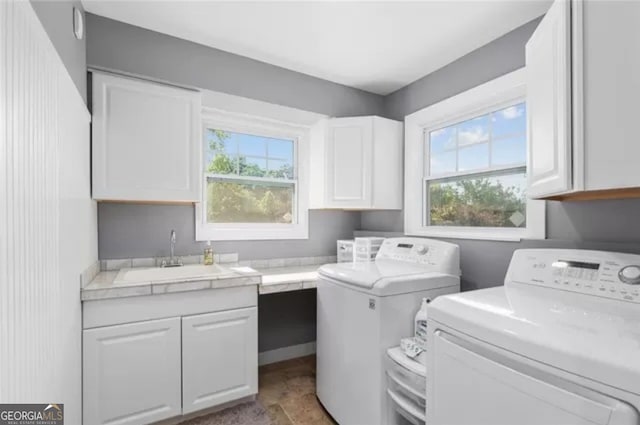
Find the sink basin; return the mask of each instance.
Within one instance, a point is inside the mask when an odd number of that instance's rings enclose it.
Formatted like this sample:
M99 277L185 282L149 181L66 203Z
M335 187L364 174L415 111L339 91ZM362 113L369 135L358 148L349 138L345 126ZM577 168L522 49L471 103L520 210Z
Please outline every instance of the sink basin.
M203 265L187 265L180 267L164 268L160 267L137 269L122 269L118 274L113 284L122 284L138 282L161 282L165 281L209 279L225 275L234 276L233 272L226 268L216 265L207 266Z

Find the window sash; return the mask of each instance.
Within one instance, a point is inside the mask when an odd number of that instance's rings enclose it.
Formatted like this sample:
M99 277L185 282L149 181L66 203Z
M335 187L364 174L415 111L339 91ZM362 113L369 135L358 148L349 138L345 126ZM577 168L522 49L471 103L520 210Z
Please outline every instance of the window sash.
M515 231L527 228L515 227L512 228L508 227L473 226L449 226L435 225L431 224L431 201L428 188L430 183L434 181L444 182L461 180L467 178L467 179L487 177L493 177L502 175L506 175L517 172L527 172L526 164L520 166L508 167L480 172L473 172L444 177L425 177L423 180L422 191L423 189L423 203L422 226L432 228L469 229L493 229L497 230L514 229L506 231Z
M208 130L218 130L253 136L263 137L292 142L292 159L293 179L297 179L299 171L298 158L298 150L299 138L292 135L279 133L272 131L267 131L257 128L248 127L243 130L242 126L223 124L217 125L212 121L208 121L204 123L203 139L201 143L205 144L204 134ZM270 160L277 161L287 161L288 158L277 157L268 155L268 143L267 146L267 151L265 156L259 155L241 155L239 146L235 149L235 161L239 163L240 156L247 158L264 159L267 165L267 172L272 170L268 170ZM202 159L203 167L207 166L206 157L206 153L210 152L214 154L221 153L228 153L223 150L214 150L203 146L203 154ZM239 174L226 174L229 176L238 175L236 176L245 177ZM203 173L207 173L205 167ZM237 166L238 173L240 167Z
M439 178L459 176L494 171L499 171L510 168L526 166L526 160L524 161L512 164L502 164L498 166L492 166L493 142L521 136L526 137L526 129L521 133L512 133L499 135L498 137L493 138L493 123L489 118L489 135L486 141L460 146L458 138L458 130L456 127L456 144L454 148L443 149L437 153L452 152L456 152L456 171L446 173L432 174L430 169L431 157L431 146L430 133L445 128L455 126L470 120L493 114L507 108L518 105L522 103L526 103L526 96L520 96L514 98L490 105L483 108L465 112L454 117L450 116L445 119L435 122L427 127L423 127L423 141L422 145L423 155L423 173L426 178ZM459 150L474 146L481 145L486 143L488 147L488 159L489 167L481 169L458 171L459 163Z
M202 221L204 225L222 228L236 228L239 226L250 228L288 228L300 224L298 198L298 183L297 179L288 179L268 178L247 176L229 175L209 173L205 173L204 178L202 208ZM243 222L231 222L225 223L208 221L206 216L208 208L207 184L210 179L226 182L241 184L248 184L257 183L265 186L286 187L293 187L292 212L292 219L291 223L275 223Z

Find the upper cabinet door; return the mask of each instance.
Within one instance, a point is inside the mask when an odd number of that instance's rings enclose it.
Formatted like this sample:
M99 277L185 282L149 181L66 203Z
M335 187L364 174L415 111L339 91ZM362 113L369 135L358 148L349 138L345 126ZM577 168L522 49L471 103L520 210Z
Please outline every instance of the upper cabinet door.
M93 161L93 179L92 184L93 198L99 200L152 201L165 202L194 202L200 199L200 116L201 106L200 93L148 82L94 72L92 88L93 104L93 127L92 131Z
M353 118L337 118L329 121L328 128L326 152L326 206L332 208L370 208L372 204L373 133L373 117L355 117Z
M538 26L526 46L527 98L528 132L528 195L534 199L563 193L572 190L572 175L571 94L571 44L570 23L571 13L569 0L556 0Z

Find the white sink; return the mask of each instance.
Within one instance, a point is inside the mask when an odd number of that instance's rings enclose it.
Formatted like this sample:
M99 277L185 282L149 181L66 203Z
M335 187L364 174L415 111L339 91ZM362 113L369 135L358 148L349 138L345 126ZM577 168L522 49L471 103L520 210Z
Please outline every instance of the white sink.
M186 266L165 268L160 267L137 269L121 269L114 281L114 285L141 282L156 282L171 281L207 279L216 278L225 275L232 276L236 274L229 269L216 265L207 266L203 265L184 265Z

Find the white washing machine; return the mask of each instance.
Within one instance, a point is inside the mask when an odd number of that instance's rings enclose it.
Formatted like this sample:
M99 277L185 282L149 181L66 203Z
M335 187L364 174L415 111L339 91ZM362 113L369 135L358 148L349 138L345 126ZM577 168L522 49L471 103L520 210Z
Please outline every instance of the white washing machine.
M427 424L432 425L539 425L543 424L574 425L640 425L640 256L594 251L552 250L518 250L514 254L503 286L437 298L430 306L427 375Z
M422 297L430 298L459 291L459 249L457 245L439 241L417 238L392 238L384 240L374 262L330 264L320 267L317 291L317 395L322 404L340 425L379 425L386 422L386 387L384 363L387 349L397 345L402 337L413 336L413 318L420 307Z

